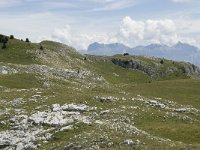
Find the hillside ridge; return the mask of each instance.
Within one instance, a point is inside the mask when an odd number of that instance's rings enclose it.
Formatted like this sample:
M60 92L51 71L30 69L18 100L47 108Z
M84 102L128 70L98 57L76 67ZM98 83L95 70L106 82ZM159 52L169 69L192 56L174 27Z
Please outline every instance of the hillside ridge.
M191 149L197 150L200 149L199 139L200 133L200 106L199 104L200 82L199 78L200 74L199 68L189 63L171 61L166 59L140 56L132 56L125 54L120 54L112 56L104 56L82 55L73 48L61 43L50 41L44 41L40 43L33 43L30 41L19 40L13 37L4 44L0 42L0 104L0 145L0 149L15 149L19 150L30 149L42 150L49 149L129 149L147 150L152 149L180 149L184 150Z

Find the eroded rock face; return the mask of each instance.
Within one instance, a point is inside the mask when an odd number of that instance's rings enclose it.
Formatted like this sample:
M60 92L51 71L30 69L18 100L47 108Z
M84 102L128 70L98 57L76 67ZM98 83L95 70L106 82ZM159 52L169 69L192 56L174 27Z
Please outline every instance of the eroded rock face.
M31 149L35 149L37 146L33 143L35 142L37 137L35 136L38 134L42 133L42 130L40 129L35 129L35 131L27 130L28 131L20 130L9 130L2 132L0 132L0 146L1 148L5 148L11 146L16 146L18 150L29 149L27 148Z
M6 123L10 125L12 129L0 132L0 148L14 148L14 147L18 150L22 150L26 149L30 150L32 149L36 149L37 147L36 141L40 140L41 141L47 141L51 138L52 134L48 132L55 129L55 132L67 130L72 130L74 129L73 125L69 125L70 123L77 122L82 122L87 124L91 124L91 120L89 116L85 114L85 113L96 109L83 104L75 104L71 103L73 104L65 104L61 106L60 104L53 104L48 110L44 111L38 111L34 113L33 112L30 116L24 115L17 115L7 121ZM15 99L13 104L20 104L22 99ZM50 128L46 129L44 129L48 126Z
M31 115L28 120L30 122L32 122L37 125L48 125L53 127L58 126L65 125L63 124L68 124L74 122L74 120L73 119L69 117L65 118L63 114L61 113L63 112L39 112L38 110L38 112Z
M5 140L7 139L0 141L0 149L5 148L9 146L10 146L11 142L10 140Z
M81 114L84 112L89 111L94 109L95 108L91 108L86 105L82 104L77 105L75 104L66 104L62 106L61 106L58 104L53 104L51 108L47 111L41 112L39 111L31 115L28 119L28 121L34 123L32 124L41 125L46 125L54 127L57 126L62 126L66 124L72 123L76 121L85 122L83 123L88 123L90 122L88 117Z
M139 70L145 73L151 77L154 78L160 78L168 76L175 73L179 72L188 76L200 76L200 69L196 66L192 64L188 63L179 63L179 66L173 65L175 66L170 66L166 68L164 69L166 70L160 69L162 68L162 64L153 62L149 63L148 62L137 59L132 59L128 60L113 58L111 61L115 64L120 66L124 68L130 68L135 70Z

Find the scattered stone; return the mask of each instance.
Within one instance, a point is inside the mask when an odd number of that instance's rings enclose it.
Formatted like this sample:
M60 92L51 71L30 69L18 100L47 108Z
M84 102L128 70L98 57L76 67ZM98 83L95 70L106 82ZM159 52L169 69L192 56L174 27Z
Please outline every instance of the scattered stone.
M87 105L83 104L75 105L77 104L66 104L64 105L60 108L64 111L74 111L83 112L92 110L95 108L90 109Z
M95 122L96 124L100 124L100 125L104 124L104 122L100 120L96 120Z
M174 109L175 112L186 112L187 110L187 108L177 108L179 109Z
M166 105L159 102L155 100L151 100L147 101L147 105L148 103L149 105L155 107L159 107L163 109L167 106Z
M62 106L61 106L58 104L53 104L50 110L42 112L38 111L30 116L28 119L28 121L33 123L37 125L46 125L54 127L57 126L61 126L78 121L83 122L87 124L90 124L89 118L86 116L81 115L80 113L87 111L93 110L95 108L92 108L86 105L82 104L77 105L75 104L66 104Z
M139 144L139 140L133 141L132 139L128 139L124 141L123 144L127 146L131 146Z
M9 130L0 132L0 143L1 147L2 147L17 146L17 148L18 150L31 149L35 149L37 146L33 143L37 140L36 137L37 134L41 134L42 132L42 130L37 129L36 131L36 129L32 131L30 130L25 131L23 130Z
M52 107L52 111L57 112L55 111L60 111L61 109L60 104L53 104Z
M100 114L100 115L104 115L110 112L110 110L103 110L105 111L101 111Z
M68 125L70 126L63 127L59 130L61 131L68 130L73 130L74 128L74 126L72 125Z
M51 86L49 82L44 82L42 86L44 88L50 88Z
M99 150L100 148L100 146L98 145L91 145L89 150Z
M43 141L47 141L51 139L52 135L51 133L46 133L44 136L45 140Z
M0 66L0 76L1 74L4 75L13 74L17 73L17 70L14 69L8 66Z
M71 143L67 144L64 148L64 150L78 150L84 148L80 145L78 144L80 143Z
M114 98L112 96L106 97L102 97L96 96L95 99L98 99L100 102L105 103L112 102L110 101Z
M135 145L135 142L133 141L134 140L128 139L124 141L123 144L128 145Z
M60 112L39 112L39 111L31 115L28 119L29 122L32 122L37 125L48 125L53 127L58 126L60 126L74 122L75 121L71 118L70 117L64 118L64 115Z
M24 103L23 98L17 98L12 101L12 106L15 107L18 105L23 104Z
M0 149L5 148L9 146L10 146L11 142L8 140L4 140L0 138L1 139L0 142Z

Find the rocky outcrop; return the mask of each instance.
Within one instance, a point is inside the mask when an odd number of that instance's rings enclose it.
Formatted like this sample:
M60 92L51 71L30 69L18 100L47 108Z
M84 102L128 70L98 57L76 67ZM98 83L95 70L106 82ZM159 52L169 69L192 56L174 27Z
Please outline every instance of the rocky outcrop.
M14 69L8 66L1 66L1 63L0 65L0 75L6 75L10 74L17 73L17 70Z
M179 65L172 65L166 66L159 62L153 60L153 58L147 58L150 60L146 61L135 58L131 59L122 59L114 58L110 60L115 64L120 66L124 68L132 69L141 71L145 73L151 77L155 79L162 78L164 78L171 75L179 73L180 74L188 76L200 76L200 69L196 66L192 64L184 62L176 63Z
M92 120L90 116L84 113L89 113L89 111L93 111L97 108L95 107L90 107L84 104L77 104L71 103L73 104L65 104L61 106L60 104L53 104L48 110L44 111L38 111L31 114L30 116L26 115L16 115L12 118L3 123L2 121L1 124L9 124L11 127L11 129L4 131L0 131L0 149L3 148L11 148L9 149L16 147L17 150L31 149L35 149L38 147L37 142L38 141L43 141L43 142L47 141L51 139L52 135L49 131L55 130L55 132L67 130L74 130L74 126L69 123L81 122L86 124L90 124ZM17 98L13 100L12 104L17 105L21 103L22 99ZM48 126L48 129L44 129L47 128Z
M183 62L179 64L183 65L182 66L182 70L184 74L185 73L190 76L195 75L199 76L200 74L200 69L196 66L190 63Z
M74 104L66 104L62 106L61 106L58 104L53 104L51 110L45 111L42 112L38 111L30 116L28 119L28 122L32 122L33 124L40 125L45 125L54 127L59 126L61 126L72 123L76 121L82 122L85 123L90 123L90 119L86 116L85 116L80 113L86 112L92 110L96 109L95 108L91 108L86 105L82 104L78 105Z

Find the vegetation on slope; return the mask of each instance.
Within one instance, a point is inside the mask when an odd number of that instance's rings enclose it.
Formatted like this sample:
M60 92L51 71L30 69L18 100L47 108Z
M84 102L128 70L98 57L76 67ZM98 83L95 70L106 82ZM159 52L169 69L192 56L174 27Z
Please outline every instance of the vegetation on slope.
M31 124L31 129L40 128L49 129L40 140L34 143L38 145L37 149L62 149L71 144L70 149L79 147L89 149L89 148L112 149L200 149L200 142L199 138L200 134L200 104L199 98L200 88L200 80L191 78L183 72L177 72L168 76L163 76L157 80L141 70L123 67L114 64L111 59L119 59L127 61L134 59L144 62L154 69L156 63L161 66L159 72L163 72L170 67L182 68L185 64L162 59L155 59L143 57L127 56L120 55L109 57L101 57L85 55L81 55L72 48L56 42L46 41L37 44L24 42L16 39L10 39L5 49L0 49L0 101L3 105L0 106L0 134L5 131L14 129L18 130L17 126L13 122L13 119L20 119L27 115L28 117L37 112L50 112L52 109L52 104L84 104L96 109L91 111L81 112L81 116L89 116L92 121L91 123L84 123L77 120L71 123L54 127L47 124ZM34 73L27 70L24 72L20 72L20 68L27 64L31 68L33 64L38 64L39 72L35 71L33 66ZM18 68L19 73L7 74L1 70L6 68L1 66L6 66ZM42 70L41 64L45 65L51 69L48 70L58 69L51 75L46 74L46 69ZM61 128L69 125L73 126L73 130L69 129L62 131ZM133 140L134 144L127 144L123 142L130 139ZM49 134L52 135L47 141L41 140ZM58 72L64 74L62 79L58 74ZM27 126L24 122L22 126ZM59 72L60 68L64 69ZM43 86L45 82L47 86Z
M17 39L9 39L9 41L7 43L7 47L3 49L1 48L0 49L0 62L10 63L21 64L38 64L39 62L36 58L36 57L33 53L34 50L39 48L38 44L34 44L25 42ZM0 48L4 44L0 43Z

